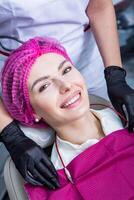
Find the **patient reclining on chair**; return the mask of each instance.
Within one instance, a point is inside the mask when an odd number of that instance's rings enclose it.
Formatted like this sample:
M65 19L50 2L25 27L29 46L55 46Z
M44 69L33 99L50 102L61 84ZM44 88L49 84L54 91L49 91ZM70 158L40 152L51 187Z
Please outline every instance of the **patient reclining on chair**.
M2 87L4 103L11 115L17 120L23 124L34 127L39 126L51 126L55 131L55 140L52 151L51 159L58 172L60 188L51 190L42 186L35 186L28 184L24 185L30 200L36 200L52 199L56 200L63 199L69 200L73 199L80 200L87 200L91 199L95 200L108 199L114 200L121 199L129 199L134 198L133 166L134 158L134 136L125 129L123 129L120 119L112 108L107 108L97 111L90 108L90 101L85 83L83 77L75 67L63 47L58 42L53 39L47 38L33 38L25 43L11 54L5 65L2 76Z

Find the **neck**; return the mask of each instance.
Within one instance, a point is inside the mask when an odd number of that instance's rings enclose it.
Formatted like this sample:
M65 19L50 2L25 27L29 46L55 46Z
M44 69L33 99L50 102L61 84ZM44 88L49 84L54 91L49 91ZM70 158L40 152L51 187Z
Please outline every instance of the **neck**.
M98 119L94 115L90 110L89 112L79 119L61 127L59 127L55 129L57 134L60 138L68 141L75 144L81 144L85 142L89 139L99 139L103 137L104 137L104 133L103 133L101 125Z

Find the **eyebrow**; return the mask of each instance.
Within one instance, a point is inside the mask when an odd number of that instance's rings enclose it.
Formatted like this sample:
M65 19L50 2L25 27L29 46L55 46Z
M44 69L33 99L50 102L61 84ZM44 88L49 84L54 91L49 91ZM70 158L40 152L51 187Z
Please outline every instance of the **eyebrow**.
M32 85L31 90L33 90L33 89L37 83L38 83L49 78L51 76L45 76L41 77L35 81L34 82ZM67 61L68 63L68 60L64 60L59 64L58 69L58 71L61 70L61 69L64 65Z

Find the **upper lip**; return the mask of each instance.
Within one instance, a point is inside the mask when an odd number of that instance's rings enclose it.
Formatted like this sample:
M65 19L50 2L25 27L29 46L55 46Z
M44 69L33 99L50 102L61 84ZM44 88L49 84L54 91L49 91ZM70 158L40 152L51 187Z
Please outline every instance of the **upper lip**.
M68 95L70 96L66 98L63 102L60 107L62 108L64 105L65 104L67 103L74 97L78 94L81 93L80 90L78 90L73 93L74 94Z

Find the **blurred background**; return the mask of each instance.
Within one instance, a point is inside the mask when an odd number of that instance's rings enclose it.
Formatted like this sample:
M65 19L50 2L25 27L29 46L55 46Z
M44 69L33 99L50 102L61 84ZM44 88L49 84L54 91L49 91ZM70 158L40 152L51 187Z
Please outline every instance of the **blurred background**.
M114 0L115 5L115 9L117 18L117 23L119 35L120 41L121 53L124 66L124 67L127 71L127 82L128 82L130 86L134 88L134 0Z
M134 0L113 0L115 7L116 14L117 18L117 23L120 41L121 53L124 66L127 72L127 81L129 85L133 88L134 88ZM7 195L3 177L3 172L4 164L8 156L8 154L6 150L5 149L4 145L0 143L0 200L9 200L8 195ZM2 66L3 62L3 60L7 57L1 54L1 50L3 50L2 44L0 38L0 66ZM10 42L14 42L13 40ZM8 53L8 48L7 51Z

